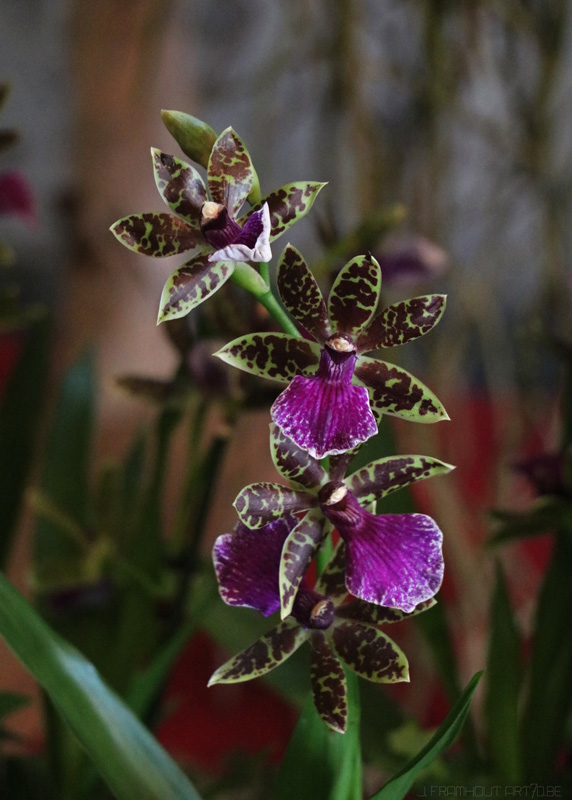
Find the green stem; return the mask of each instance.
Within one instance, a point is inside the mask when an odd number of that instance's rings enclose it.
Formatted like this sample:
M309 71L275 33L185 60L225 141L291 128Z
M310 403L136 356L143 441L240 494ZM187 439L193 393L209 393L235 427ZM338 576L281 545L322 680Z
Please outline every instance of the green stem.
M302 338L298 330L274 294L267 280L247 263L237 262L232 277L233 282L250 292L263 305L282 328L284 332L298 338ZM268 264L264 261L261 265L261 272L268 276Z
M263 279L268 286L270 286L270 282L269 267L268 262L259 262L259 268L260 274Z
M257 298L262 305L268 310L271 315L280 325L285 333L289 334L297 338L303 338L293 322L279 303L269 287L267 292Z

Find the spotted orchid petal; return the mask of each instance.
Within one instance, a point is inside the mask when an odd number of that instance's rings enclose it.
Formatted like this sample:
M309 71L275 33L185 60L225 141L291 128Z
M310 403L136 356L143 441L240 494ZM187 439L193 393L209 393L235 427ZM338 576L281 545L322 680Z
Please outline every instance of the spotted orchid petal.
M442 533L434 521L428 516L416 513L375 515L363 508L345 485L332 483L325 486L320 493L320 502L323 513L339 532L346 544L346 585L350 593L365 601L410 612L420 603L433 597L440 587L443 576Z
M321 349L318 344L280 333L262 333L239 337L214 354L227 363L249 373L277 381L288 382L297 375L311 374L319 363Z
M381 289L381 271L377 262L373 257L358 256L347 263L338 274L330 293L328 301L328 312L332 327L336 331L347 334L353 338L357 337L367 325L375 312L378 302Z
M326 521L318 508L308 510L306 514L290 532L284 543L279 570L279 579L281 614L282 620L291 614L296 595L309 565L324 539Z
M312 182L294 182L283 186L272 192L255 205L251 211L238 222L242 225L250 214L260 209L266 202L269 207L271 225L270 242L282 235L289 227L306 215L311 208L319 192L327 184Z
M260 528L288 513L293 513L306 510L317 504L317 499L308 493L295 490L276 483L261 482L248 485L239 492L233 504L242 522L248 527L252 529Z
M446 304L446 295L435 294L417 297L392 305L380 312L360 335L355 343L359 352L363 352L396 346L409 342L429 332L440 320L445 310Z
M430 423L450 419L442 404L432 391L407 371L392 364L361 355L354 371L354 378L369 390L371 408L378 421L385 414L422 423Z
M216 670L209 680L209 686L219 683L234 683L247 681L262 676L277 667L291 656L310 636L310 632L301 627L293 618L284 621L261 637L258 641L232 658Z
M297 488L312 490L316 490L325 482L327 474L319 462L307 452L301 449L276 425L271 423L270 428L270 443L272 459L277 470L284 479Z
M238 522L233 532L218 537L213 548L213 560L221 597L227 605L254 608L264 616L268 616L278 610L280 603L278 576L282 550L290 532L294 529L299 520L291 515L285 515L279 519L255 531Z
M311 646L311 658L310 673L314 705L321 719L333 730L339 733L345 733L348 709L347 694L347 684L343 668L323 633L319 630L312 633Z
M176 269L166 282L161 296L158 323L184 316L218 290L231 276L235 267L234 263L225 261L214 263L209 263L208 254L203 253Z
M370 408L367 390L350 383L356 359L355 352L338 352L326 346L322 351L319 369L313 377L296 376L275 401L271 409L272 419L296 444L315 458L320 459L329 455L342 453L373 436L378 430Z
M287 245L282 254L278 265L277 278L277 284L281 299L289 312L308 334L321 343L325 342L332 333L328 317L327 307L317 282L299 251L291 245Z
M110 229L119 241L130 250L149 256L158 257L164 257L179 254L205 244L204 238L200 232L178 217L164 213L143 213L130 215L119 220L112 225Z
M359 599L354 599L350 602L338 608L336 612L336 617L376 626L398 622L417 615L429 609L435 605L437 601L433 598L418 604L412 612L405 612L399 609L386 607L369 603Z
M409 682L408 662L405 655L395 642L382 632L373 626L359 624L355 622L344 621L335 625L332 634L332 641L336 652L350 668L360 676L368 680L381 683Z
M315 584L315 591L326 595L337 605L348 596L348 592L345 582L346 546L344 540L340 539L337 544L332 555L323 571L322 571Z
M252 261L256 262L271 261L272 253L269 242L270 220L268 207L266 203L260 211L254 213L250 216L234 242L216 251L208 257L211 262L223 260L234 261Z
M250 192L254 181L254 172L250 156L244 143L235 131L229 127L219 135L213 146L210 156L207 171L208 185L213 201L226 207L232 217L236 216Z
M404 455L395 457L388 457L376 460L352 475L346 482L353 495L364 505L372 503L403 487L418 481L451 471L454 467L435 458L415 455Z
M200 174L189 164L173 156L152 147L151 151L153 163L155 180L159 192L172 211L187 222L194 228L199 228L202 207L206 199L206 189Z

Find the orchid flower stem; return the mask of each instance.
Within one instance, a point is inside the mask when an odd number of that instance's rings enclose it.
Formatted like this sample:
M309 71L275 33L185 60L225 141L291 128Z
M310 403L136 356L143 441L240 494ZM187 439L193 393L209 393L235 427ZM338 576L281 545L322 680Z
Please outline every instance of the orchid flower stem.
M270 286L270 282L269 267L268 262L260 262L259 265L260 274L263 279L268 286Z
M250 292L263 305L282 328L284 332L297 338L302 338L300 333L274 294L268 280L264 280L263 273L268 277L268 266L266 262L261 263L261 274L248 264L241 262L236 262L232 276L233 282Z

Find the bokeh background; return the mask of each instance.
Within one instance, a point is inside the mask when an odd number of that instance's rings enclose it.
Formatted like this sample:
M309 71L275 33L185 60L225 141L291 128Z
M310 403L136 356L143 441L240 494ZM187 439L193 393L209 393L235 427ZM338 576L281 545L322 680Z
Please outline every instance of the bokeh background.
M213 2L209 0L50 0L0 0L0 81L12 85L0 122L19 131L18 144L1 155L0 167L20 170L33 185L38 217L33 227L6 216L0 220L0 234L16 252L15 264L0 277L4 285L18 283L23 303L45 303L54 313L56 332L51 359L52 386L88 344L97 350L99 418L96 463L123 454L136 429L149 422L155 410L118 391L113 378L126 372L169 378L175 363L174 349L155 322L161 288L175 264L135 255L120 247L107 228L118 218L137 211L162 209L152 176L149 146L180 154L160 119L161 108L184 110L208 122L218 133L231 124L247 142L265 192L294 179L328 181L312 212L289 233L325 286L347 257L370 248L384 267L386 303L434 290L449 294L447 314L434 332L396 357L437 392L452 420L435 426L397 425L394 432L401 452L427 452L459 466L453 475L422 487L416 501L437 518L445 534L448 572L444 595L463 679L485 663L491 583L495 558L503 560L523 635L529 630L536 589L551 546L546 539L493 552L485 545L493 530L491 508L524 509L532 496L526 481L512 467L525 456L556 448L560 433L558 413L561 368L552 343L570 335L572 159L572 59L570 5L564 0L300 0ZM272 477L266 437L267 410L246 413L231 443L208 527L210 540L233 524L231 501L244 482ZM426 643L413 631L417 676L403 702L430 721L439 693L425 691L432 671ZM29 518L25 513L10 569L18 585L27 588ZM176 442L170 481L177 487L187 442ZM9 685L20 686L27 680L4 655L1 670ZM7 373L13 360L13 337L6 337L2 362ZM21 729L34 734L34 711L20 712Z

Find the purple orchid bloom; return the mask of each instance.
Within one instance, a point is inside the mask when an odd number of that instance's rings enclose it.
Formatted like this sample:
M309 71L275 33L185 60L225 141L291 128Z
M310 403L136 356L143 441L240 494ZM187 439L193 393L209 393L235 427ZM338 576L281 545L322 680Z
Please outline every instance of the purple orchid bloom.
M343 663L368 680L384 683L409 680L407 659L398 646L379 629L380 625L397 621L411 615L392 609L386 609L356 600L344 604L347 594L343 573L343 549L339 546L313 590L304 579L296 593L290 616L252 645L218 668L208 684L241 682L261 676L281 664L307 640L311 646L311 668L310 675L315 706L323 721L335 731L344 733L347 719L347 689ZM233 533L223 535L216 540L213 551L214 565L222 599L229 605L252 607L267 617L280 607L279 578L281 555L288 538L299 522L294 515L287 515L254 531L239 522ZM422 603L413 610L414 615L432 606L433 601Z
M279 572L279 585L282 619L291 614L296 596L308 566L330 530L336 528L344 541L347 554L345 581L347 591L364 601L399 609L407 613L436 594L443 579L442 534L435 522L427 515L415 513L376 515L367 510L374 503L401 487L452 470L451 466L431 457L408 455L378 459L342 481L348 461L346 457L333 458L329 475L317 460L297 446L276 425L271 430L271 449L275 465L282 477L289 481L290 487L275 483L258 483L247 486L238 495L234 504L241 521L247 528L257 529L290 514L303 514L288 535L282 550Z
M278 272L278 288L284 305L312 341L278 333L254 334L236 339L216 354L225 361L243 370L271 379L290 382L271 408L272 418L296 444L316 458L340 454L355 447L376 433L378 420L385 414L428 423L448 418L443 406L431 391L409 373L391 364L362 355L367 352L406 343L428 332L439 320L445 308L445 296L429 295L394 304L376 314L381 287L381 271L375 259L364 256L353 258L340 272L332 288L326 305L317 283L299 252L288 245L281 257Z
M238 217L257 178L246 146L232 128L228 128L214 141L207 168L207 187L198 171L186 162L156 149L151 149L156 184L161 195L173 213L153 213L133 214L119 220L111 226L111 230L119 241L131 250L148 256L163 257L194 250L194 257L175 271L164 286L158 322L183 316L216 291L233 273L235 263L245 261L264 262L272 257L270 243L310 209L323 184L306 182L288 184L270 194L245 213Z

